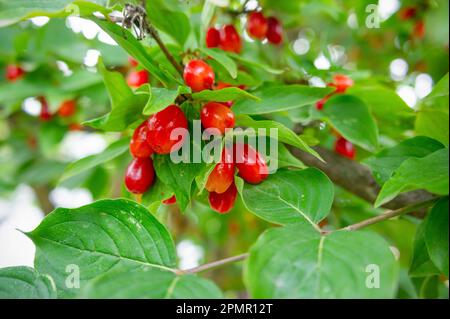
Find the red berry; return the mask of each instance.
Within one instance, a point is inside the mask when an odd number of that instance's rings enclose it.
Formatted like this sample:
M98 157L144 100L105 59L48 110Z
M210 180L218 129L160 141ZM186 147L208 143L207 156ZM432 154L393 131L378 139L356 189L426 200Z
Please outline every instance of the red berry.
M154 179L155 171L154 173L153 162L151 158L135 158L129 165L126 172L125 179L125 184L128 190L129 191L136 194L142 194L146 192L152 184Z
M136 61L133 57L129 56L131 57L128 57L128 61L132 68L133 67L137 67L138 65L137 59Z
M332 95L331 94L326 96L325 97L316 103L316 109L318 110L322 110L324 106L325 103L329 100Z
M219 130L224 135L226 128L233 128L235 124L235 118L234 114L229 107L223 104L215 102L209 102L202 107L201 114L201 123L205 129L210 128L215 128Z
M353 86L354 83L352 79L345 75L337 74L333 76L333 82L329 85L336 87L336 89L335 93L344 93L349 87Z
M423 39L425 35L426 30L424 21L422 20L420 20L415 23L413 31L413 36L418 39Z
M341 155L350 159L354 159L356 154L356 151L352 143L348 141L344 138L343 137L339 137L336 141L334 146L335 152Z
M222 50L236 53L240 53L242 45L241 43L241 39L238 33L233 25L224 25L220 31L220 44L219 46Z
M194 92L198 92L207 89L212 89L214 83L215 77L213 69L205 62L201 60L192 60L185 66L184 73L184 78L185 82Z
M233 184L234 178L234 164L232 160L232 153L225 148L222 152L221 162L217 164L209 176L205 188L210 192L214 192L219 194L223 193Z
M52 114L50 112L48 103L45 97L41 96L37 98L41 104L40 116L39 114L39 116L42 121L47 121L51 119L52 118Z
M280 22L277 18L273 17L270 17L267 19L268 27L266 35L268 41L273 44L278 45L283 41L283 30L282 26Z
M7 65L6 70L6 78L9 82L13 82L21 78L22 78L25 73L25 72L20 66L16 65Z
M216 28L212 27L208 29L206 33L206 39L205 37L206 43L206 47L209 48L214 48L219 46L220 42L220 32Z
M81 131L83 128L83 126L79 123L70 123L68 127L70 131Z
M417 13L417 9L414 7L404 7L399 13L399 15L400 19L404 21L409 20L415 17Z
M268 177L268 168L266 163L263 157L253 148L247 144L235 144L234 151L235 164L239 172L239 176L243 178L247 182L253 184L257 184L261 182Z
M215 192L210 192L209 195L209 201L211 208L219 213L223 214L227 213L233 208L237 195L237 189L234 183L231 184L231 185L225 192L220 194Z
M148 121L148 125L147 142L156 153L161 154L168 154L179 149L181 146L187 132L188 124L187 120L181 108L175 105L171 105L150 117ZM171 133L175 129L184 129L184 133L177 136L177 139L170 140Z
M144 121L140 126L135 129L133 136L130 143L130 150L131 154L135 157L143 158L151 156L153 151L147 140L148 134L148 128L147 121Z
M58 113L60 117L69 117L73 115L75 113L76 109L76 101L74 100L66 100L59 106Z
M268 28L268 23L266 19L262 13L260 12L253 12L249 14L248 13L247 22L247 32L252 38L262 40L266 37L266 35Z
M140 87L140 86L149 82L149 76L147 71L145 70L141 70L139 71L133 71L128 74L127 79L127 84L131 87L135 88Z
M168 205L175 204L176 202L176 198L174 194L173 196L167 199L162 201L163 204Z

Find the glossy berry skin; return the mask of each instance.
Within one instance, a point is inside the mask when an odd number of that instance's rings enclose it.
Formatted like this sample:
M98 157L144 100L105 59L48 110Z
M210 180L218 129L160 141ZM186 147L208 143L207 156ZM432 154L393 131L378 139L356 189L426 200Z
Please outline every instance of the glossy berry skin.
M171 205L176 203L176 198L174 194L173 196L167 199L162 201L163 204L167 205Z
M155 171L154 173L153 162L151 158L135 158L129 165L126 171L125 180L125 184L127 188L131 193L138 194L142 194L146 192L152 184L154 179Z
M136 128L133 134L132 138L130 142L130 153L134 156L132 157L143 158L148 157L152 155L153 151L151 147L147 141L148 132L148 128L147 121L144 121L140 126Z
M253 12L247 15L247 32L249 36L255 39L262 40L266 37L266 35L268 28L268 24L267 20L261 12Z
M232 153L225 148L222 152L221 162L217 164L209 176L205 188L210 192L214 192L220 194L224 193L234 182L234 175L235 167L232 159Z
M245 182L252 184L258 184L267 178L268 174L268 168L266 163L264 159L254 148L247 144L235 144L234 148L234 152L235 166L237 167L240 177L244 179Z
M137 59L136 61L133 57L129 56L131 57L128 57L128 61L131 67L137 67L138 65Z
M237 53L237 54L241 52L242 46L241 39L238 32L237 31L233 25L225 25L221 28L220 33L220 44L219 46L222 50Z
M192 60L185 66L183 75L185 83L191 88L193 92L197 92L208 89L212 89L214 83L215 77L213 69L205 62L202 60Z
M49 106L47 101L45 97L41 96L37 98L41 104L41 108L40 112L39 117L42 121L47 121L51 119L52 117L52 115L49 109Z
M25 72L20 66L16 65L8 65L6 68L6 78L9 82L13 82L17 80L18 80L24 76Z
M160 154L168 154L179 149L181 146L187 132L188 124L187 120L182 110L177 105L171 105L150 117L147 124L148 128L147 139L148 143L155 153ZM182 136L178 136L174 141L169 138L173 129L184 129L184 133Z
M141 70L139 71L133 71L128 74L127 79L127 83L130 87L137 88L144 84L148 83L149 81L149 76L147 71L145 70Z
M354 159L356 155L356 151L353 144L342 137L339 137L336 141L334 146L335 152L341 155L350 159Z
M334 86L336 89L335 93L345 93L347 89L351 87L354 83L352 79L345 75L338 74L333 76L333 81L330 85L330 86Z
M215 192L210 192L208 197L209 201L210 207L217 212L223 214L227 213L233 208L237 195L237 188L233 182L230 187L223 193L220 194Z
M277 18L273 17L268 17L267 20L268 27L266 35L267 40L271 43L275 45L278 45L282 43L283 39L283 30L282 26L280 22Z
M76 111L76 101L74 100L67 100L62 103L61 104L58 110L58 115L61 117L69 117L73 115Z
M219 30L213 27L212 27L207 30L205 39L207 48L214 48L219 46L220 44L220 34Z
M201 114L201 123L205 129L211 128L215 128L219 130L224 135L226 128L233 128L235 124L235 118L234 114L229 107L223 104L215 102L209 102L202 107Z

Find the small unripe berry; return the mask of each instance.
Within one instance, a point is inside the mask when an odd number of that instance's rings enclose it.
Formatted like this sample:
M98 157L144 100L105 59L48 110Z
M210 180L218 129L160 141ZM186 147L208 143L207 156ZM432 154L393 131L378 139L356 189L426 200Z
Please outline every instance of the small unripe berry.
M153 162L151 158L135 158L129 165L126 172L125 179L125 184L128 190L133 193L138 194L142 194L146 192L153 183L155 172L154 174Z
M153 151L147 140L148 136L148 128L147 121L144 121L140 126L136 128L133 134L132 138L130 142L130 152L134 157L138 157L143 158L148 157L152 155Z
M75 113L76 109L76 101L74 100L67 100L62 103L61 104L58 110L58 115L61 117L69 117L73 115Z
M226 192L220 194L215 192L213 192L209 193L209 197L208 197L210 205L211 208L217 212L223 214L227 213L233 208L237 195L237 189L234 183L225 191Z
M245 182L253 184L257 184L261 182L268 177L268 168L266 163L264 159L254 148L247 144L239 144L234 144L234 152L235 166L238 168L239 176L243 178Z
M344 137L339 137L336 141L334 146L335 152L341 155L350 159L354 159L356 155L356 151L353 144L345 139Z
M266 19L262 13L260 12L253 12L248 14L247 19L247 32L249 36L255 39L263 40L266 36L266 35L268 28L268 23Z
M233 25L226 25L221 28L220 33L220 44L219 46L222 50L236 53L240 53L242 47L241 40L241 39L237 31Z
M234 173L235 169L231 152L224 148L222 152L221 158L221 162L217 164L209 176L205 188L210 192L215 192L220 194L225 192L231 185L234 181Z
M133 71L128 74L127 79L127 83L130 87L137 88L144 84L145 84L149 82L149 75L147 71L145 70L141 70L139 71Z
M214 48L219 46L220 44L220 34L219 30L213 27L212 27L207 30L205 40L207 49L208 48Z
M280 22L277 18L273 17L270 17L267 19L268 27L266 35L267 40L271 43L277 45L281 44L283 40L283 30L282 26Z
M181 147L188 129L188 122L181 108L175 105L171 105L150 117L148 121L148 128L147 141L156 154L168 154L177 150ZM173 130L179 129L182 134L178 135L176 139L171 140L170 137Z
M201 114L201 123L205 129L211 128L215 128L219 130L224 135L226 128L233 128L235 124L235 118L234 114L229 107L223 104L215 102L209 102L202 107Z
M191 88L193 92L197 92L208 89L212 89L214 83L215 77L213 69L205 62L202 60L191 60L185 67L183 76L186 84Z

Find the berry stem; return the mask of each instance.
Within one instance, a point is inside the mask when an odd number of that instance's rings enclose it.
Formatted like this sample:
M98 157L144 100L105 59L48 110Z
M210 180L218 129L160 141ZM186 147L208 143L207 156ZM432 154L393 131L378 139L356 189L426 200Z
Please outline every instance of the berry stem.
M230 263L241 261L249 257L249 253L244 253L239 255L238 255L219 260L215 261L189 269L185 270L182 270L183 273L187 273L189 274L196 273L208 270Z

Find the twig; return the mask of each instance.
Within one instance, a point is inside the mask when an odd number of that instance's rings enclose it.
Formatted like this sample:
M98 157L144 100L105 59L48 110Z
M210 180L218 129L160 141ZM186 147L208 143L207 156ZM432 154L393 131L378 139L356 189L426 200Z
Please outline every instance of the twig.
M184 273L196 273L204 271L230 263L240 261L245 259L249 257L249 253L245 253L239 255L226 258L225 259L219 260L209 263L193 268L181 271Z

